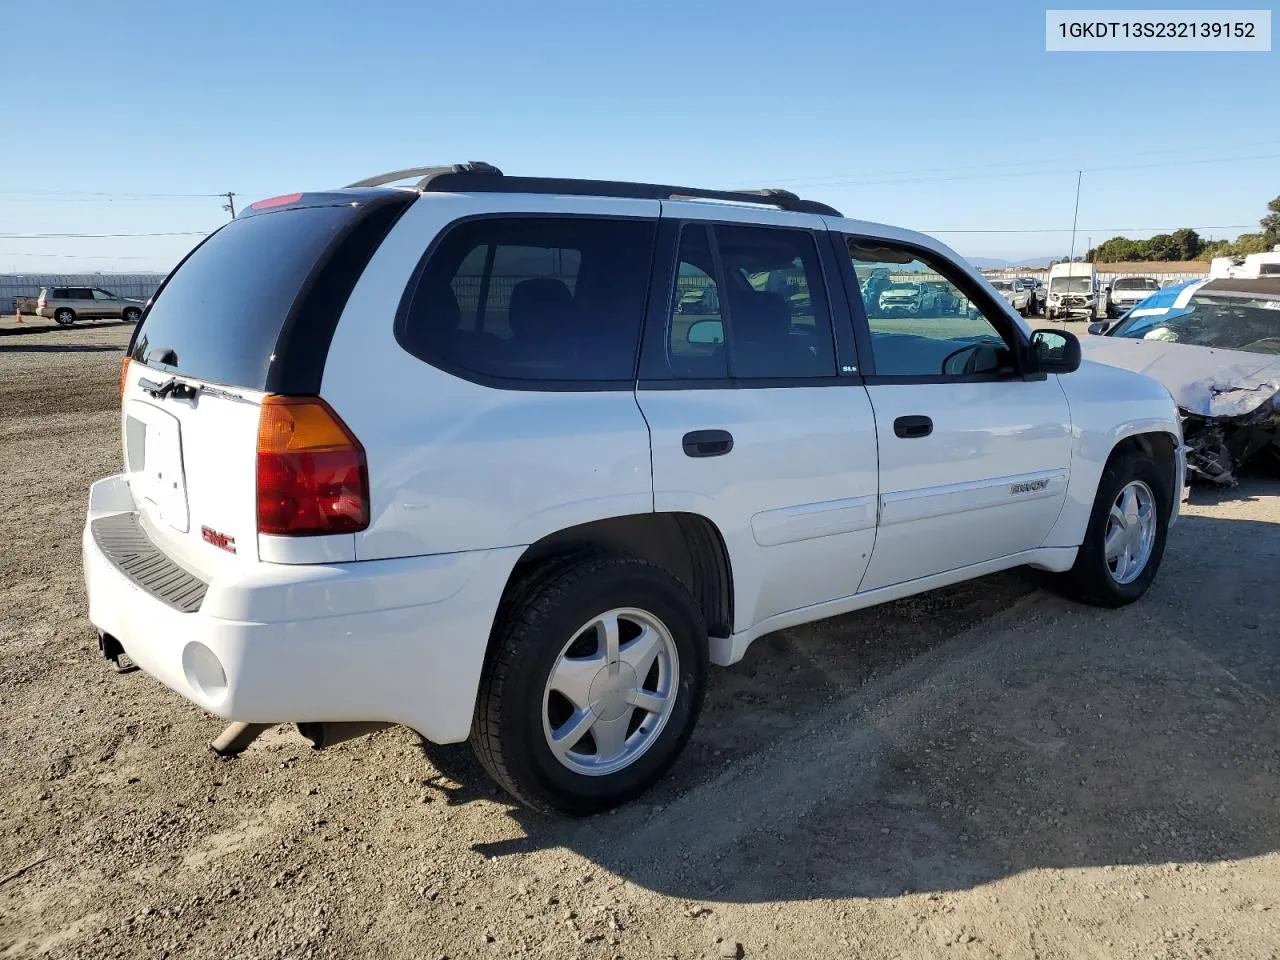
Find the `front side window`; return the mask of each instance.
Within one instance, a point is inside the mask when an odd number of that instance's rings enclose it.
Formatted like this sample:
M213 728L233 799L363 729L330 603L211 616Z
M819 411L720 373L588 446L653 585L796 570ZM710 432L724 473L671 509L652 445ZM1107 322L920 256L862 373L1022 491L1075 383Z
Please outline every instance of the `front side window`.
M99 289L95 289L91 292L93 293L93 298L97 300L113 300L118 299L116 296L106 291Z
M830 312L816 246L808 231L751 226L690 224L682 229L666 332L663 376L678 379L809 379L836 376Z
M478 218L455 226L430 256L395 330L400 343L416 357L460 373L520 381L625 381L632 380L656 228L653 221L588 218Z
M1008 320L997 317L995 322L942 269L911 249L883 241L854 238L848 244L869 328L876 375L893 377L958 376L1010 373L1014 367L1013 353L1001 330Z

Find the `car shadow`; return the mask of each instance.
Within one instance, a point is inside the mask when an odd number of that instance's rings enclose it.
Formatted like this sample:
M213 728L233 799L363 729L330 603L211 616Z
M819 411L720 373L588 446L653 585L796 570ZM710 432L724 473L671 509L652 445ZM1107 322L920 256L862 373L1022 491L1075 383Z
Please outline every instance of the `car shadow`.
M1114 612L1079 606L1035 587L1035 579L1019 572L999 575L763 639L734 667L714 672L702 721L688 749L668 776L640 800L607 814L575 821L508 808L522 837L471 846L487 857L568 848L618 876L666 895L710 901L756 902L966 889L1031 869L1212 862L1256 856L1280 849L1280 817L1272 800L1280 786L1280 651L1267 640L1280 630L1280 605L1269 602L1274 561L1280 553L1280 524L1186 516L1180 520L1160 575L1144 601ZM423 746L433 766L451 784L446 803L493 800L488 780L466 746Z
M9 343L0 340L0 353L81 353L114 352L123 355L125 350L120 346L107 344L47 344Z

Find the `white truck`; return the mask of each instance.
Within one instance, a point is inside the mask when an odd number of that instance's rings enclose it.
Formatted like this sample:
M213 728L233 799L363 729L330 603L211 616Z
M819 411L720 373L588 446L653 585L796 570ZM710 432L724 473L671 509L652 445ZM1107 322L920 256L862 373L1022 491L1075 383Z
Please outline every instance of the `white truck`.
M1108 318L1114 319L1122 315L1143 299L1161 289L1159 282L1151 277L1130 276L1117 278L1110 284L1110 294L1106 309Z

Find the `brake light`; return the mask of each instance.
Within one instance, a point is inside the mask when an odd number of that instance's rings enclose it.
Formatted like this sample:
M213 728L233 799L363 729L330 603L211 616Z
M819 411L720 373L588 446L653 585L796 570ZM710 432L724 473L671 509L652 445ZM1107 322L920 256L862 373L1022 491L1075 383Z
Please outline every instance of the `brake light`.
M257 210L266 209L279 206L285 206L298 202L302 197L303 193L293 193L295 194L282 195L257 201L250 205L250 209Z
M123 396L130 362L130 359L127 355L122 362L119 384L119 398L123 400Z
M259 533L298 536L350 533L365 529L369 522L369 480L364 450L350 430L323 400L313 397L286 397L270 395L264 398L260 413L257 446L257 516Z

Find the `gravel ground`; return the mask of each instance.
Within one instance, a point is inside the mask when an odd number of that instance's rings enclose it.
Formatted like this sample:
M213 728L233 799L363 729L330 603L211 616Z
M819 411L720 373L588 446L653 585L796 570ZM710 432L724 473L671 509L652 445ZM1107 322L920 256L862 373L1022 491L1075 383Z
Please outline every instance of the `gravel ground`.
M1059 600L1026 571L1003 575L762 639L736 667L714 672L703 722L673 775L640 802L613 814L575 823L536 816L503 802L462 746L436 747L396 728L315 753L290 727L273 729L236 761L217 760L206 746L221 724L141 673L117 675L99 657L85 610L78 546L88 483L118 469L117 376L126 327L21 336L0 341L0 536L0 957L664 958L771 957L1265 958L1280 954L1280 732L1275 704L1280 688L1274 572L1280 549L1280 502L1262 478L1225 493L1197 493L1174 531L1158 582L1144 602L1114 613Z

